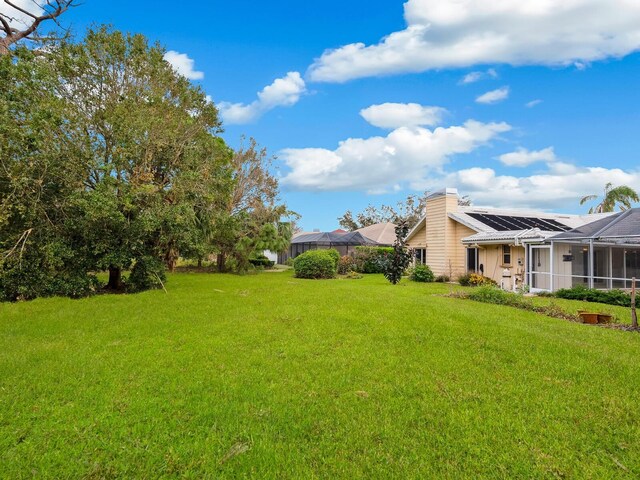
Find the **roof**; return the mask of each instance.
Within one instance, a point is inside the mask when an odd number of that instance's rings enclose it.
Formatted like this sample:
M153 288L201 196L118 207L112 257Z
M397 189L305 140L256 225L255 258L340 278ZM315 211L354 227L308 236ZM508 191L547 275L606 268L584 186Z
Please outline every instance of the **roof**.
M575 228L600 218L607 217L612 213L579 215L575 214L563 214L517 209L505 209L461 206L456 212L448 213L449 217L478 232L505 231L519 231L531 228L539 228L543 231L560 231ZM500 226L493 222L491 217L496 217ZM506 219L506 224L501 220Z
M316 232L314 233L301 234L292 239L291 243L295 244L312 243L317 245L326 246L367 245L376 245L376 242L366 237L359 232L338 233L334 232Z
M395 231L396 225L390 222L383 222L358 229L356 232L358 232L381 245L391 245L395 242L396 236Z
M592 239L594 240L606 238L635 238L640 237L640 208L634 208L621 212L619 212L583 225L566 232L553 236L551 240Z
M499 242L513 242L527 240L544 240L555 236L560 232L566 232L590 222L610 217L612 213L579 215L575 214L561 214L528 210L473 207L460 206L458 211L449 213L448 217L478 232L462 240L466 244Z
M487 232L481 232L462 239L463 244L497 243L504 242L511 242L527 240L544 240L556 234L556 232L540 231L542 230L536 228L526 230Z

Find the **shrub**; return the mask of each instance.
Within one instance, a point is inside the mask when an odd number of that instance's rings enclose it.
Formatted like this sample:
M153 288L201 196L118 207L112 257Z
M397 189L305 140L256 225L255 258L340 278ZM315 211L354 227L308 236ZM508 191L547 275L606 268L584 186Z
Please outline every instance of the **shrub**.
M334 261L336 268L337 269L339 261L340 261L340 253L335 249L327 249L329 250L325 250L325 251Z
M337 274L344 275L355 269L355 262L352 256L346 255L341 257L338 263Z
M623 291L617 289L605 291L606 290L591 289L581 285L579 285L569 289L560 289L553 295L558 298L578 300L630 307L631 303L630 295ZM640 305L638 301L638 299L635 304Z
M295 259L292 257L290 257L285 261L285 265L288 266L293 266L294 264Z
M471 274L470 273L466 273L464 274L459 276L457 280L460 285L463 286L468 286L472 285L470 283Z
M445 283L450 281L450 279L448 275L439 275L435 278L435 282L441 283Z
M310 250L295 258L294 265L295 276L299 278L319 279L324 278L334 278L336 274L336 263L332 254L327 250Z
M260 255L256 255L249 258L249 263L250 263L256 267L272 268L274 265L276 263L268 259L265 255L261 254Z
M496 286L497 284L494 280L488 277L475 273L466 273L457 278L461 286L478 286L491 285Z
M412 270L409 277L411 281L420 282L432 282L435 280L435 276L431 268L427 265L417 264Z
M401 221L395 226L396 239L393 246L392 254L385 259L384 263L383 274L388 281L394 285L398 284L411 262L413 254L406 246L405 239L408 233L409 229L408 225L406 221Z
M362 279L363 277L363 275L353 271L349 271L345 276L346 279Z
M529 299L518 294L504 291L495 286L485 285L466 293L461 294L464 297L476 301L500 305L504 305L526 310L532 311L552 317L573 320L578 320L577 315L566 311L557 305L536 305Z
M497 282L490 278L480 274L472 273L469 279L469 284L472 286L486 286L484 285L496 286Z
M136 260L136 261L126 282L127 290L137 292L154 288L160 288L166 279L164 263L156 258L151 256L145 256Z
M355 250L354 260L356 265L355 268L357 272L364 273L383 273L387 260L393 253L393 247L374 247L358 246Z
M525 298L517 294L502 290L492 285L483 285L468 293L468 298L476 301L493 304L514 306L520 308L531 309L533 306L532 302L528 302Z

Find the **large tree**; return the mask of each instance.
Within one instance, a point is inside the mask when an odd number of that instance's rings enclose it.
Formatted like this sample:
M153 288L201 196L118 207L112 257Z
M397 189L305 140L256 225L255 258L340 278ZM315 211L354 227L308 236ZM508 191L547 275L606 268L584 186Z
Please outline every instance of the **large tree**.
M282 219L296 218L297 214L288 210L285 204L280 201L278 181L270 172L271 161L265 148L260 148L252 137L247 146L243 144L232 156L231 163L233 182L232 192L224 209L224 213L218 217L212 236L212 243L217 251L217 266L220 272L227 270L227 258L232 255L240 271L248 267L248 259L255 251L268 249L278 251L286 249L291 238L291 230L288 223L281 224Z
M630 187L624 185L613 187L613 184L609 182L605 186L604 193L599 203L589 209L589 213L596 213L613 212L617 206L622 211L629 209L632 205L632 202L639 202L640 199L636 191ZM582 205L593 200L600 198L598 195L593 194L582 197L579 204Z
M127 35L102 28L89 31L83 43L64 43L58 56L62 82L58 93L73 109L74 121L79 128L73 131L74 141L85 164L85 189L78 194L78 204L86 221L82 228L91 232L90 240L98 267L109 270L109 288L120 289L122 270L129 268L134 260L148 257L165 260L172 267L180 251L194 243L198 212L194 207L203 203L222 204L224 200L214 198L218 193L225 198L225 188L218 188L225 183L226 161L224 147L212 137L221 130L216 108L207 100L203 91L178 74L163 58L164 50L158 46L150 46L142 35Z
M94 271L109 271L109 288L120 289L123 285L122 271L131 268L130 283L134 288L146 288L161 281L163 262L173 265L178 255L195 251L202 242L201 224L225 209L231 190L230 150L216 134L221 130L216 110L201 90L177 74L163 58L163 48L149 45L141 35L126 35L103 28L89 31L83 43L65 43L50 52L45 62L23 47L10 56L0 57L0 252L0 296L11 299L53 294L84 295L95 282Z
M28 2L17 0L0 0L0 56L9 54L12 47L22 41L29 41L39 45L53 39L57 39L56 35L40 34L39 30L43 24L52 23L60 30L64 30L59 21L59 17L70 8L76 6L75 0L50 0L40 1L32 0Z

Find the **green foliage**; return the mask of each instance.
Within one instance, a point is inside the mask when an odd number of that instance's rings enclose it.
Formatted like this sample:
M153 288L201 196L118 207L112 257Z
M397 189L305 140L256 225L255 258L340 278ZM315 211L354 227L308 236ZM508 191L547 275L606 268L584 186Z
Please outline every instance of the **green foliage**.
M394 285L400 282L403 274L410 264L412 259L412 252L406 247L405 240L409 231L409 227L406 221L402 221L395 227L396 239L393 248L393 252L384 265L384 275L386 279Z
M483 286L487 285L492 286L496 286L497 282L492 279L481 274L472 273L469 278L469 286Z
M409 276L410 280L417 282L424 282L422 283L432 282L435 280L435 276L429 265L417 264L411 271Z
M270 268L274 266L275 262L269 260L269 258L262 254L257 254L249 258L249 262L253 265L257 267L259 266L265 268Z
M619 289L605 290L591 289L581 285L580 285L567 289L560 289L552 295L559 298L592 302L630 307L631 303L631 298L629 294ZM637 306L640 306L640 299L636 299Z
M316 279L320 279L335 278L337 266L334 255L328 250L309 250L295 258L294 265L295 276L299 278Z
M536 304L533 299L524 297L520 294L505 291L493 285L484 285L461 295L475 301L499 305L503 305L531 311L543 314L552 317L573 320L577 320L577 315L566 310L557 305L551 304L544 305Z
M439 275L435 278L435 282L441 283L445 283L450 281L450 279L448 275Z
M346 211L342 216L338 218L339 225L347 230L352 231L375 224L387 222L396 223L403 221L407 222L410 228L416 225L424 213L427 194L425 193L421 195L410 194L405 200L397 202L396 206L388 205L382 205L378 207L370 204L361 212L354 215L350 210Z
M349 255L346 255L341 257L338 263L337 269L337 273L341 275L345 275L354 270L356 266L356 263L353 257Z
M354 260L356 265L355 269L357 272L370 274L377 273L383 273L387 260L393 253L393 247L382 247L356 246L355 251Z
M334 261L336 268L337 269L339 261L340 261L340 256L339 252L335 249L329 249L325 251L327 252L327 253Z
M157 288L161 288L166 280L165 269L164 263L159 259L152 256L144 256L137 259L127 280L127 289L134 292Z
M203 91L175 72L165 60L163 48L149 44L142 35L128 35L103 27L89 30L82 43L63 41L46 52L46 61L19 47L12 56L0 57L0 281L0 297L8 300L52 295L83 296L96 290L95 272L110 270L110 289L121 289L121 272L139 264L131 288L137 290L157 286L156 276L161 277L158 261L172 269L180 255L201 259L210 252L212 231L229 199L234 182L231 165L231 151L218 136L220 124L215 106L208 101Z
M480 274L474 273L466 273L458 277L457 282L462 286L482 286L487 285L491 286L495 286L498 284L494 280L489 277L484 276Z
M589 213L595 213L614 212L616 205L622 211L630 209L632 207L632 203L636 203L640 201L638 194L634 189L625 185L614 187L610 182L605 185L604 194L601 200L597 205L590 208ZM581 205L592 200L598 199L598 195L587 195L580 200L580 205Z
M345 279L360 279L364 278L364 276L354 271L348 271L344 276Z
M506 291L491 285L485 285L471 291L467 294L468 298L477 301L501 305L506 305L519 307L523 307L527 302L525 298L520 295Z

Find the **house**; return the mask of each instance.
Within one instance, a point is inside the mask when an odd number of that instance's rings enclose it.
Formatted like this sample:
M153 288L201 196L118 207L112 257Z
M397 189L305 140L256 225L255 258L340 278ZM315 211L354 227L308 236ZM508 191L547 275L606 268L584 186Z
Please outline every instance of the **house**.
M427 198L425 215L406 237L407 245L415 250L416 262L428 264L436 275L446 275L453 279L467 272L477 272L491 278L507 289L514 289L526 283L542 290L550 286L543 284L543 275L537 273L543 268L550 238L594 221L605 218L612 214L581 215L559 214L521 210L460 206L457 189L447 188L432 194Z
M362 233L356 231L343 233L337 232L315 232L298 234L293 237L288 251L281 254L280 263L284 263L289 258L294 258L308 250L327 249L335 248L341 256L352 254L357 246L376 246L377 242L362 235Z
M640 208L633 208L626 211L610 214L578 227L557 234L549 238L542 244L532 247L531 266L528 270L527 282L533 290L549 291L581 285L591 288L609 289L614 288L630 288L632 278L640 279Z
M392 246L396 239L395 229L396 225L390 222L382 222L358 229L355 231L360 233L364 236L376 242L377 245L382 246Z

